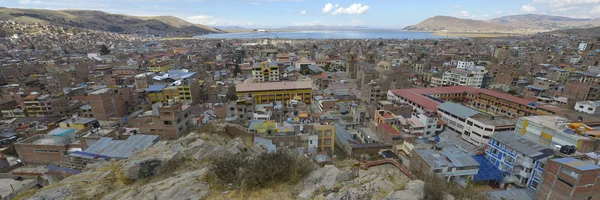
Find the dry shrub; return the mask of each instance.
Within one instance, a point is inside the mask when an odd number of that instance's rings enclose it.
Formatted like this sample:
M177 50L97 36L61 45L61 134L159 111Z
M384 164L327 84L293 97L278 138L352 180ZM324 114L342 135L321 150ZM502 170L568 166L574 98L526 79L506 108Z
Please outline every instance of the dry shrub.
M263 153L255 157L245 154L238 154L220 157L213 161L213 165L210 169L204 180L210 184L213 189L223 188L223 186L231 184L235 187L242 190L249 189L267 188L276 184L287 183L295 183L305 177L314 169L314 165L310 159L292 152L279 151L275 153Z

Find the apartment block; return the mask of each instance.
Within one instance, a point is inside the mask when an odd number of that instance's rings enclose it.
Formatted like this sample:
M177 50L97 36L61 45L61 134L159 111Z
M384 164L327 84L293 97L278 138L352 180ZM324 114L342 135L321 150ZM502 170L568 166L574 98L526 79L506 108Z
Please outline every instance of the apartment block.
M278 81L279 81L280 75L279 70L279 66L274 62L264 62L258 63L257 61L252 68L252 75L254 79L261 82Z
M63 93L55 94L47 94L41 95L37 93L32 93L23 99L24 101L26 111L30 117L56 116L60 116L60 115L64 114L64 109L67 107L68 101Z
M600 101L578 101L580 102L576 102L574 109L579 112L581 112L589 114L600 114L600 109L597 108L600 106Z
M162 139L176 139L180 137L192 126L189 106L172 101L168 103L163 103L159 102L152 105L152 110L143 113L129 120L129 124L130 126L139 128L140 134L157 135Z
M554 159L549 159L544 169L543 182L538 186L539 190L537 197L538 200L591 200L600 199L600 185L598 184L600 172L600 167L591 163L574 158L558 158Z
M152 78L154 84L149 86L146 90L148 94L148 100L152 103L161 102L165 103L171 100L178 102L196 102L200 101L201 95L205 92L201 90L201 81L197 79L197 76L195 72L189 72L186 70L171 70L166 73L161 74Z
M482 113L478 111L459 104L448 102L438 105L438 112L442 117L441 119L447 123L447 128L453 131L463 139L477 146L488 143L493 134L504 131L511 131L515 129L515 125L518 121L513 118L504 116L493 116Z
M535 190L542 179L542 175L544 172L544 167L547 159L554 155L554 150L547 148L536 141L512 131L505 131L492 135L487 147L486 154L486 158L500 170L508 175L501 181L501 187L505 188L527 188L531 190Z
M445 72L442 77L442 84L446 86L467 86L477 88L481 88L483 84L485 72L485 68L481 66L477 66L477 67L461 69L451 69Z
M129 106L133 105L132 89L127 87L117 88L116 89L106 88L95 91L88 94L88 99L89 105L91 109L92 115L96 118L104 120L114 117L123 117L127 115Z

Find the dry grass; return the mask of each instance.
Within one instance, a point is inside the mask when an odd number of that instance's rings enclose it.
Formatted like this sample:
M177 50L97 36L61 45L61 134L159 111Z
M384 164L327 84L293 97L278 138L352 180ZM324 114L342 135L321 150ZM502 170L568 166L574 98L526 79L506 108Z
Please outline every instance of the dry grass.
M18 194L14 199L15 200L24 200L29 198L36 194L39 190L40 189L33 188L24 191Z

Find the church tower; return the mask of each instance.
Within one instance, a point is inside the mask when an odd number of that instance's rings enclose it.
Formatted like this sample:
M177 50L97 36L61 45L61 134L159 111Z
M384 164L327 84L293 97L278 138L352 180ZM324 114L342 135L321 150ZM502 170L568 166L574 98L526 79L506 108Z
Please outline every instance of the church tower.
M349 79L356 79L357 77L357 71L358 73L356 62L356 54L353 52L349 52L347 56L346 65L346 72L348 76Z

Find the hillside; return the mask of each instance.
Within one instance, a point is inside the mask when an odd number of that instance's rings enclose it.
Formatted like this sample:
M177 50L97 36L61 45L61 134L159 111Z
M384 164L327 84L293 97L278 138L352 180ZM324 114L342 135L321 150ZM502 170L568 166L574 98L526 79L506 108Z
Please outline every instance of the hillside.
M590 28L584 28L570 29L553 31L548 34L550 34L566 36L566 35L581 36L589 36L596 37L600 36L600 26L596 27Z
M479 20L463 19L447 16L436 16L427 19L415 25L407 26L402 30L415 31L427 31L429 32L445 30L452 32L500 32L509 31L510 29L506 26L500 23L483 21Z
M446 182L441 178L429 177L427 183L420 180L411 180L393 165L380 165L357 171L351 169L356 160L335 161L332 165L319 166L313 163L309 157L299 154L294 149L278 148L277 152L269 153L264 145L252 145L253 137L241 126L222 123L211 123L175 141L161 141L145 150L134 153L130 158L112 162L106 161L88 165L82 173L74 175L40 189L31 189L20 194L16 199L30 199L34 200L57 199L180 199L270 199L274 200L287 199L437 199L445 198L455 199L486 199L486 195L470 190L459 189L457 184Z
M597 26L600 26L600 19L584 19L572 18L557 16L546 15L528 14L523 15L513 15L501 17L489 20L491 22L496 22L508 25L514 29L520 30L541 31L547 31L567 29L576 28L585 28Z
M151 34L170 35L203 34L220 32L213 28L205 26L193 24L179 18L168 16L141 17L107 13L99 11L83 10L54 10L30 9L0 8L0 21L13 21L23 23L39 23L49 25L64 27L74 27L128 34L138 33L143 34L147 31Z
M513 15L496 18L488 20L478 20L464 19L446 16L438 16L427 19L415 25L406 27L402 30L419 31L435 31L446 30L450 32L502 32L525 33L529 33L542 32L575 28L587 28L596 26L600 26L600 19L581 19L547 15L527 14L522 15Z

